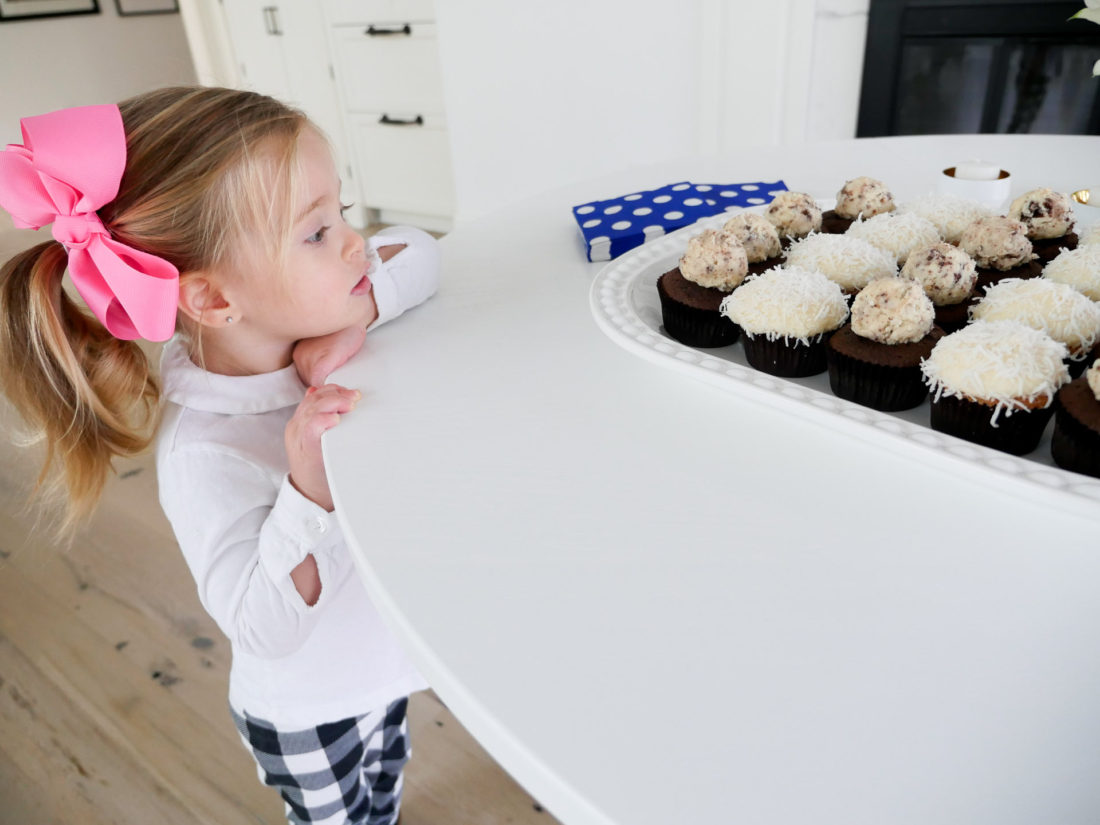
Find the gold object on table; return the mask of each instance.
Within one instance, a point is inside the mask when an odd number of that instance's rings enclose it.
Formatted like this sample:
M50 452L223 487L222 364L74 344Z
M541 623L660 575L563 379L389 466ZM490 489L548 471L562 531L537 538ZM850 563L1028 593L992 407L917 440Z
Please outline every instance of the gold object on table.
M1073 192L1070 197L1075 201L1084 205L1088 205L1090 200L1090 189L1082 189Z

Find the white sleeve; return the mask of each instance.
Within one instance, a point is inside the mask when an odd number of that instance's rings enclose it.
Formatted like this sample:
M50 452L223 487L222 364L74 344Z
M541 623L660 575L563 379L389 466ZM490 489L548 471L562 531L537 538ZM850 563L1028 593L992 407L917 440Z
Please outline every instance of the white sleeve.
M235 647L259 657L274 658L294 653L309 637L321 613L352 574L354 568L336 517L300 494L285 476L276 488L268 471L233 453L204 449L174 451L158 469L161 503L197 585L201 603ZM310 553L316 561L321 585L320 597L314 605L306 605L289 575Z
M405 244L406 248L381 265L371 277L378 318L371 326L372 329L399 316L405 311L425 301L436 292L439 280L440 258L438 242L433 236L417 228L406 226L387 227L367 240L373 250L392 244Z

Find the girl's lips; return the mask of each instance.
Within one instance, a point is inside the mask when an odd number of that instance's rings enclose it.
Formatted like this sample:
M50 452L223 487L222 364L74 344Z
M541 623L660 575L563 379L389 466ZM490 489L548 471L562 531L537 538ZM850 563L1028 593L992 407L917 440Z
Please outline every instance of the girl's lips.
M366 294L371 290L372 286L370 279L366 274L355 284L350 293L357 296Z

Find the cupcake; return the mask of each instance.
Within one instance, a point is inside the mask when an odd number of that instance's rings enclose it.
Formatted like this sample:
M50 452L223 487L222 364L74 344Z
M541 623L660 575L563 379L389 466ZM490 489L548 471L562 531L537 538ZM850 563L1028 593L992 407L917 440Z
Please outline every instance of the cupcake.
M724 231L732 232L737 238L746 252L749 274L757 274L778 265L782 262L782 248L778 233L774 225L760 214L749 212L741 212L729 219L723 226Z
M1042 331L1066 346L1069 359L1067 363L1071 376L1080 375L1087 365L1086 357L1100 338L1100 306L1070 286L1041 278L1027 280L1007 279L986 288L984 295L970 309L970 317L975 320L995 321L1002 320L1015 320Z
M821 373L826 370L825 349L826 338L844 323L848 315L847 302L838 285L819 272L788 266L781 266L750 277L721 304L721 312L744 332L743 340L747 361L756 369L778 376L799 377Z
M1083 243L1075 249L1063 251L1043 268L1042 278L1051 281L1068 285L1076 289L1094 301L1100 301L1100 243Z
M1041 274L1042 266L1036 259L1024 223L1004 216L990 216L976 221L966 228L961 236L959 246L973 258L978 268L978 279L978 289L1006 278L1032 278Z
M893 195L882 181L863 176L847 181L837 194L835 208L823 213L821 231L827 234L843 234L858 217L865 219L895 210Z
M900 275L918 282L935 307L935 323L946 332L952 332L964 326L969 321L968 310L977 280L976 266L972 258L962 250L946 242L940 242L911 253Z
M892 254L865 241L848 235L824 234L814 234L791 244L786 259L787 265L821 272L838 284L846 294L853 295L876 278L897 275L897 265Z
M806 236L821 229L822 215L821 211L812 197L804 193L785 191L778 194L766 208L764 215L775 227L785 246L792 241Z
M1046 188L1039 188L1023 194L1012 202L1008 211L1008 217L1020 221L1025 225L1035 253L1042 262L1050 261L1063 249L1075 249L1079 238L1074 234L1075 220L1070 198L1065 194Z
M921 365L922 373L932 393L931 424L933 429L976 443L1016 455L1023 455L1035 449L1053 412L1052 402L1056 392L1069 378L1064 359L1067 353L1065 346L1041 332L1016 321L977 321L942 338Z
M910 213L904 214L886 213L853 223L845 235L859 238L891 253L899 265L904 265L911 251L926 247L941 240L939 232L931 222L915 214Z
M1093 362L1085 374L1062 387L1057 393L1055 401L1055 422L1051 443L1051 454L1056 464L1064 469L1100 478L1100 359Z
M979 202L944 193L938 193L921 196L898 206L898 214L915 214L932 222L936 227L945 242L955 245L959 243L963 231L972 223L980 218L993 215L992 211Z
M1079 245L1095 245L1100 244L1100 223L1096 223L1091 226L1079 237Z
M732 232L709 229L690 239L678 267L661 275L657 282L664 327L668 335L687 346L706 348L725 346L736 342L740 331L718 311L723 299L744 280L747 273L747 259L745 251Z
M890 276L874 280L859 292L852 302L851 320L830 337L827 346L827 360L830 384L835 396L886 412L918 407L928 395L920 367L921 360L927 357L944 332L934 325L934 306L917 281Z

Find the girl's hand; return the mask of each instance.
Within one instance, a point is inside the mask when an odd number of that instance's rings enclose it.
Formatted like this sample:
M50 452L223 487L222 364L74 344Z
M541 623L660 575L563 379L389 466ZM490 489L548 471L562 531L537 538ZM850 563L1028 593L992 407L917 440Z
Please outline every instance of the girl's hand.
M284 436L291 484L304 496L331 513L334 508L321 453L321 437L324 432L334 427L339 423L341 415L352 410L361 397L361 392L332 384L328 384L318 388L310 387L286 427Z
M361 348L365 338L367 324L349 327L328 335L315 338L304 339L296 343L293 352L293 361L301 381L311 387L318 387L323 384L329 375L354 355ZM368 323L374 320L373 316Z

